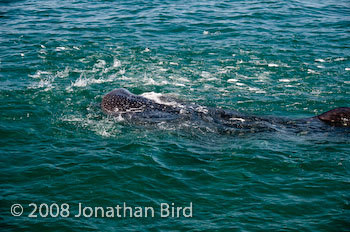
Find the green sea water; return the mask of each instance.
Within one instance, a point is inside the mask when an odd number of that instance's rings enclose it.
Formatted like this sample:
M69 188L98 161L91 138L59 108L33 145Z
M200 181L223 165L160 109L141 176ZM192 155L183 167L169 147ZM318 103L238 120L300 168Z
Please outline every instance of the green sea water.
M162 122L145 125L107 116L98 108L103 96L115 88L126 88L136 94L171 97L205 106L224 108L261 116L270 115L295 119L313 116L340 106L350 106L350 4L349 0L233 1L89 1L85 0L63 1L22 0L24 1L0 1L0 166L0 231L350 231L350 130L335 128L315 133L308 130L297 132L280 129L274 131L226 134L217 132L212 128L189 122L175 123ZM106 210L125 204L133 209L133 214L108 217L100 213L89 216L90 208L101 207ZM192 202L192 208L173 217L161 214L161 204L167 204L171 207L190 207ZM137 208L154 208L154 217L135 214ZM86 216L78 216L80 203L86 208Z

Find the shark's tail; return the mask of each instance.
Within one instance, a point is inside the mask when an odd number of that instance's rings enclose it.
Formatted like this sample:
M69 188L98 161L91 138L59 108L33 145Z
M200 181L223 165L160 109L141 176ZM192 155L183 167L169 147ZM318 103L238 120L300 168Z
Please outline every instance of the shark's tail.
M321 114L317 116L316 117L320 120L330 125L335 126L346 127L350 127L350 107L339 107Z

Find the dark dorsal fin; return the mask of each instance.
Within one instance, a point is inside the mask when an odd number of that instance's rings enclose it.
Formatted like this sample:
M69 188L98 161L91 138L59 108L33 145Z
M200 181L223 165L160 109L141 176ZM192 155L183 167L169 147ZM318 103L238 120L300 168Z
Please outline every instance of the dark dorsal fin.
M321 114L317 116L320 120L328 124L336 126L341 126L350 127L350 107L339 107Z

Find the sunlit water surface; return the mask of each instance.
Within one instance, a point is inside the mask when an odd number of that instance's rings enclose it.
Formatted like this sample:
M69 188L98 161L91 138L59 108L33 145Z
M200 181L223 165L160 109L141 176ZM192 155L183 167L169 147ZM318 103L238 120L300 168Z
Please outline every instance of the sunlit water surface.
M124 87L135 93L153 97L162 95L205 106L236 110L261 116L270 115L295 119L313 116L339 106L350 106L350 4L348 0L303 1L129 1L51 1L25 0L21 1L1 1L0 6L0 105L1 213L0 222L2 231L203 231L346 231L350 229L350 141L349 130L333 128L323 132L278 130L262 132L223 133L195 122L141 124L107 116L98 108L103 95L115 88ZM156 217L129 218L76 217L78 203L88 206L114 206L125 202L131 206L154 206ZM32 201L38 205L45 203L70 204L71 214L68 218L46 216L29 219ZM160 218L159 207L161 203L173 203L177 206L188 206L193 203L193 217ZM11 216L11 204L21 203L25 210L21 217Z

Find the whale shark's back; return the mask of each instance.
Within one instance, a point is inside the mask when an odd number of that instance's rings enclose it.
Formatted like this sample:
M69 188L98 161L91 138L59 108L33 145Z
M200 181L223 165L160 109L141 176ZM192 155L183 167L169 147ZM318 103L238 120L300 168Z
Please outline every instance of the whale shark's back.
M165 112L172 113L178 113L180 110L175 107L169 106L162 104L157 103L154 101L145 97L136 95L123 88L119 88L110 92L103 97L101 106L104 111L109 114L132 113L146 112L154 114L157 113L161 113Z
M113 90L103 97L103 98L101 106L103 110L107 113L111 113L124 112L128 111L131 109L136 109L141 108L147 103L144 98L139 97L131 93L127 90L123 88Z
M220 128L224 131L242 131L246 130L253 131L268 131L286 128L295 131L303 130L307 127L316 130L322 130L329 125L337 127L350 127L350 107L340 107L326 112L311 118L293 120L273 117L262 117L247 115L234 111L215 108L205 107L205 111L199 106L191 104L170 105L158 103L154 100L141 96L133 94L126 89L120 88L112 91L103 97L101 106L103 111L110 115L117 116L121 116L135 122L135 121L155 123L162 121L169 121L190 122L200 126L210 127L212 126Z

